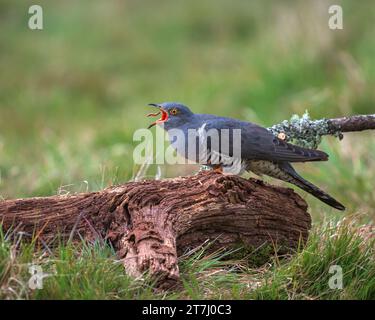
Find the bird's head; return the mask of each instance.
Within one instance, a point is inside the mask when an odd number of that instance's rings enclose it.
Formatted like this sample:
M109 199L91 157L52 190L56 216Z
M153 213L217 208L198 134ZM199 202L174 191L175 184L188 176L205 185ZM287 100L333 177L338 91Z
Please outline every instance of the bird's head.
M151 113L146 116L156 116L161 115L161 118L152 123L148 128L150 128L157 124L164 124L164 128L167 130L176 128L182 125L190 120L194 115L187 106L180 103L174 102L163 102L165 103L156 104L152 103L148 105L155 107L159 109L159 112L155 113Z

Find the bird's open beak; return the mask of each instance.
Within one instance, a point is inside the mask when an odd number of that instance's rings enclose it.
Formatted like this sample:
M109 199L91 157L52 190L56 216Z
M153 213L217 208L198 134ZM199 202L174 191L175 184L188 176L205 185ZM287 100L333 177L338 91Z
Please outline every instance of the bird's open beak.
M153 116L154 117L159 115L160 114L161 114L161 118L152 123L148 126L148 130L149 129L159 123L162 123L168 120L168 112L164 110L161 106L157 104L152 103L148 105L151 106L158 108L160 111L156 113L151 113L146 116L149 117Z

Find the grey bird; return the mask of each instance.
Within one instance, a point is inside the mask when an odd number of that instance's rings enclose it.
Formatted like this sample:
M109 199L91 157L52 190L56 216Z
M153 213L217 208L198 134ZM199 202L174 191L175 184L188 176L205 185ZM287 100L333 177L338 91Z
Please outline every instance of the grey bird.
M152 123L149 128L155 125L163 125L165 130L169 133L174 129L179 129L184 134L186 139L178 141L170 134L170 142L177 152L192 160L197 162L200 160L195 153L193 159L189 158L187 139L189 134L189 129L200 130L226 130L232 133L231 138L235 129L240 129L240 136L241 146L239 159L235 159L233 148L225 151L213 143L207 142L208 157L206 163L199 163L217 169L229 164L222 159L231 159L232 162L238 160L244 170L252 172L260 176L265 175L293 184L305 191L311 194L323 202L339 210L345 210L344 206L325 192L300 176L290 164L296 162L321 161L328 161L328 155L322 151L303 148L286 142L275 136L265 128L253 123L230 118L207 114L195 114L186 106L180 103L174 102L166 102L158 104L153 103L149 105L159 109L158 113L152 113L147 116L156 116L160 114L161 118ZM213 154L219 155L219 161L214 163L210 161ZM230 147L234 147L230 141Z

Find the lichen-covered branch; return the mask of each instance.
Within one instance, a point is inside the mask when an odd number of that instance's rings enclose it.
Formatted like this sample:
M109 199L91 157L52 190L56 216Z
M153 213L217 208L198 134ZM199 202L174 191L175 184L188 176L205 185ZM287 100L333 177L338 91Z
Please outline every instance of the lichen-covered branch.
M371 115L358 115L340 118L328 119L311 120L307 111L302 115L304 116L293 115L290 120L285 120L280 123L268 128L272 133L284 140L306 148L316 149L322 140L322 136L329 135L337 137L341 140L343 137L343 132L351 132L375 129L375 114Z

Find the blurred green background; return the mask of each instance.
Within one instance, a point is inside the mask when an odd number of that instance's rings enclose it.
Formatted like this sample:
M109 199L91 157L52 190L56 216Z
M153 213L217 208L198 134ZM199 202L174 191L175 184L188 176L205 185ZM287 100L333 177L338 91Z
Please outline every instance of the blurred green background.
M256 122L268 126L290 118L293 113L301 114L307 109L313 118L332 117L375 112L375 5L373 1L269 1L218 0L164 1L24 1L0 0L0 197L7 198L63 194L103 188L109 185L129 181L138 169L132 164L133 130L146 127L150 121L144 115L151 110L145 105L151 102L180 101L188 105L196 112L213 113ZM330 137L325 139L320 148L330 154L330 162L299 165L298 169L307 178L333 195L348 207L347 212L375 218L375 149L374 132L347 134L341 143ZM44 31L33 31L28 28L28 7L39 3L44 9ZM344 30L328 29L328 7L332 4L341 4L344 12ZM312 207L313 215L319 217L335 211L300 191ZM167 176L190 173L188 168L163 168L162 175ZM152 167L147 174L152 177L155 171Z

